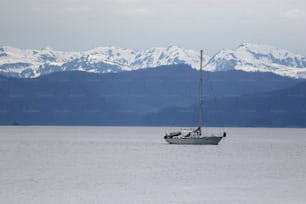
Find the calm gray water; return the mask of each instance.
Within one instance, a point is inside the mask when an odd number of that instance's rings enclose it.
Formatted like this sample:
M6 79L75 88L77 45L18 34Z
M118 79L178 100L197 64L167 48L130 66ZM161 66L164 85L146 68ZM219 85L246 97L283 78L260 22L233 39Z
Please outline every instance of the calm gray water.
M199 203L230 204L305 204L306 197L306 129L227 128L228 137L217 146L193 146L167 145L162 138L163 134L170 128L158 127L151 128L140 127L7 127L0 127L0 203L11 204L137 204Z

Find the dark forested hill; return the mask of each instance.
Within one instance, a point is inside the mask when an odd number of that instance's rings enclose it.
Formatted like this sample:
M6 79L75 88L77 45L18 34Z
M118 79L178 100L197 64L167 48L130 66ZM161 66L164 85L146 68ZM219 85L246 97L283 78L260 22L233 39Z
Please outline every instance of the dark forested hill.
M306 82L302 82L292 87L276 91L245 95L233 97L221 98L217 100L212 100L206 101L204 107L205 112L204 117L204 123L208 126L226 126L249 127L306 127ZM165 124L172 119L175 125L191 125L197 123L197 106L191 106L187 107L172 107L166 108L158 112L147 115L145 121L149 124L154 123L157 125L161 125Z
M84 72L65 72L55 73L38 78L28 79L20 79L0 77L0 124L51 125L172 125L176 119L183 118L178 124L193 125L196 119L195 113L199 90L199 72L185 65L175 65L129 72L123 72L115 74L92 74ZM204 92L206 104L204 111L208 113L216 112L219 114L206 114L207 117L221 115L225 125L245 126L270 125L282 126L295 125L298 118L290 123L282 120L271 120L278 116L282 116L281 113L286 113L287 107L294 107L298 110L297 101L306 99L301 86L303 81L279 76L268 73L252 73L236 71L204 73ZM218 125L217 120L212 119L209 125ZM219 108L215 109L212 104L219 104ZM213 103L214 95L218 103ZM266 107L269 111L262 108Z

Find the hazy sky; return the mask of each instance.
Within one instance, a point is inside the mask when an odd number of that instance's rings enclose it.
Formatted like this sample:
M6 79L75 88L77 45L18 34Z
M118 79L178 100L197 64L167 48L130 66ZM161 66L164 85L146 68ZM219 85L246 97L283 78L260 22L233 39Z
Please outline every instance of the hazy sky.
M211 55L223 48L234 48L244 42L248 42L268 44L278 47L287 49L300 54L306 55L306 0L150 0L24 0L0 0L0 45L7 45L24 48L35 48L50 47L61 50L84 50L100 46L115 46L142 50L150 47L176 45L186 48L197 49L203 48L205 52Z

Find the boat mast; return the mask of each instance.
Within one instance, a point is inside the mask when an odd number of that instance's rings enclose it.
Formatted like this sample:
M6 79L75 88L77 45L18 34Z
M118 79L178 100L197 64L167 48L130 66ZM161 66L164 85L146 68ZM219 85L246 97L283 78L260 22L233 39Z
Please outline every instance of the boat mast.
M200 53L200 105L199 109L200 107L199 118L199 123L200 133L201 135L201 130L203 119L203 114L202 116L203 112L203 75L202 62L203 54L203 50L201 50Z

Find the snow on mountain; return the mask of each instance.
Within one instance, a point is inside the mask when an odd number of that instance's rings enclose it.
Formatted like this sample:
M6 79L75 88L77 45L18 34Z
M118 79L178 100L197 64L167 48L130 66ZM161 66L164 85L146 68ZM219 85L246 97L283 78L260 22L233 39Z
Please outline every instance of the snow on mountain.
M199 67L199 53L193 50L183 49L179 47L175 46L171 46L167 48L151 48L147 50L143 51L138 51L130 49L126 49L113 47L103 47L97 48L84 52L85 55L88 56L91 62L95 63L103 61L103 62L120 67L123 71L128 71L146 68L151 67L155 67L163 65L180 64L188 64L194 67ZM206 54L203 59L206 63L209 58Z
M199 69L199 51L181 48L176 46L172 46L165 48L158 47L149 49L142 51L113 47L100 47L81 52L70 52L56 51L50 48L46 48L39 50L11 48L6 46L0 48L0 74L7 76L20 77L36 77L54 72L65 71L72 71L76 70L97 73L105 73L112 72L129 71L151 67L152 68L163 65L180 64L187 64L196 69ZM204 54L203 58L204 70L213 71L218 71L239 70L251 72L271 72L279 75L297 78L306 78L306 57L281 49L266 45L244 43L234 50L223 50L219 52L211 58Z
M88 61L93 64L103 62L107 64L119 67L124 71L128 71L132 70L131 66L130 66L133 62L135 58L135 55L139 54L138 53L138 51L130 49L119 48L113 47L99 47L83 52L82 55L88 57Z
M64 71L60 67L65 63L71 60L80 56L78 52L67 52L55 51L50 48L45 48L40 50L24 49L20 49L6 46L4 47L0 47L0 74L16 77L36 77L41 75L45 67L57 67L61 70L53 70L55 71ZM54 72L51 69L49 72Z
M200 61L199 52L197 51L192 50L188 49L183 49L176 46L171 46L167 48L152 48L144 51L140 53L136 56L135 60L132 64L132 66L136 68L136 69L148 67L155 67L163 65L176 64L186 64L190 65L194 68L198 69L199 67ZM207 63L210 57L209 56L204 54L203 57L203 61Z
M286 76L296 78L306 78L306 57L281 49L277 48L267 45L254 44L248 43L244 43L239 46L236 50L223 50L219 52L209 60L205 67L206 70L215 71L240 70L250 72L271 72L282 76Z
M126 71L141 69L149 67L155 67L163 65L178 64L187 64L198 69L199 65L199 52L180 48L175 46L171 46L167 48L153 48L143 51L112 47L100 47L81 52L69 52L55 51L49 48L38 50L11 48L13 47L0 47L0 74L8 76L19 77L35 77L57 71L70 71L75 70L99 73ZM208 61L209 57L205 55L203 56L204 62Z

